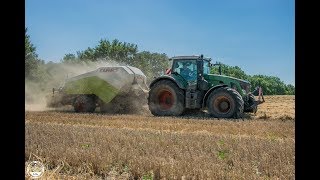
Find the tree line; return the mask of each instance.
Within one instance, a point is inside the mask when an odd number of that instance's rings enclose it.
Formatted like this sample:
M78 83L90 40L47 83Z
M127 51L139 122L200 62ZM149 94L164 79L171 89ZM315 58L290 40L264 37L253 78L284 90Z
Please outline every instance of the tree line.
M144 51L139 52L137 44L122 42L117 39L110 41L106 39L101 39L95 47L89 47L86 49L81 51L77 51L76 54L68 53L62 58L59 63L47 62L47 63L38 58L38 54L36 52L36 48L31 41L26 28L25 31L25 74L26 80L34 82L45 83L50 80L54 79L55 74L52 73L52 69L57 68L66 64L70 65L75 64L93 62L108 62L112 61L117 63L120 65L128 65L136 67L142 70L148 79L148 83L158 76L164 74L165 69L169 67L169 57L164 53ZM295 87L290 84L286 84L277 77L262 75L255 75L251 76L246 74L242 69L237 66L230 66L222 63L222 74L250 81L252 90L258 86L262 87L265 95L295 95ZM217 67L212 67L211 73L218 73Z

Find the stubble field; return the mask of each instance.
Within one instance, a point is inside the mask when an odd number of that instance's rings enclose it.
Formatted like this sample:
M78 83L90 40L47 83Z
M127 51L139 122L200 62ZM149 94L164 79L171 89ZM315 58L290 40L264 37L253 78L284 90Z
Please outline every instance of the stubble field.
M97 113L91 114L80 114L69 111L25 111L25 163L36 160L42 162L45 166L45 172L42 179L247 179L295 179L295 96L265 96L266 103L260 105L257 114L246 114L244 119L233 120L211 118L205 114L189 114L179 117L154 117L148 113L140 114L113 115Z

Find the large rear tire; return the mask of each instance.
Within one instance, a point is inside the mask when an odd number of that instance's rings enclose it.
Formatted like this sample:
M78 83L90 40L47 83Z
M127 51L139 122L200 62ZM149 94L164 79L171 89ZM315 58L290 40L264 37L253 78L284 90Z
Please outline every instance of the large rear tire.
M215 90L209 95L206 103L208 110L209 114L214 117L219 118L241 118L243 115L244 106L244 102L240 94L235 90L231 88L227 87L223 87Z
M96 105L93 97L85 95L81 95L77 97L76 98L73 104L75 112L87 112L91 113L95 111L96 107Z
M148 101L149 109L153 115L158 116L177 116L181 115L184 111L185 109L184 105L185 105L184 91L178 87L175 83L169 80L161 80L153 85L150 90L149 93Z

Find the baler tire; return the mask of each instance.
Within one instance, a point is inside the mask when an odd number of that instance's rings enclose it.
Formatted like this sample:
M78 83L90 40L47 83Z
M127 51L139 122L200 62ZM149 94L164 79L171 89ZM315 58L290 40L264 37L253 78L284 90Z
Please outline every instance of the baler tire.
M95 111L96 107L96 105L94 99L92 97L85 95L81 95L77 97L76 98L73 104L75 112L86 112L91 113Z

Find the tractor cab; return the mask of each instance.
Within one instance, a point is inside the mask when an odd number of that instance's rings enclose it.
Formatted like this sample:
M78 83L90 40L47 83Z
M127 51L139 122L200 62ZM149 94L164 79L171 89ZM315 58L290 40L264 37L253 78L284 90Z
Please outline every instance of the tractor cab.
M178 76L180 76L186 83L186 89L195 89L199 88L200 89L205 90L208 88L208 84L206 80L205 81L204 76L209 74L210 73L211 59L209 58L205 58L204 59L202 55L200 56L177 56L170 59L171 61L172 59L172 65L171 74Z

